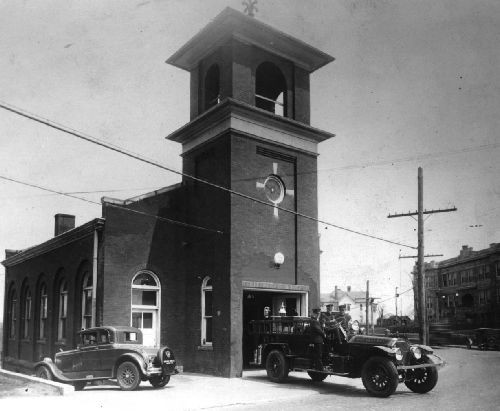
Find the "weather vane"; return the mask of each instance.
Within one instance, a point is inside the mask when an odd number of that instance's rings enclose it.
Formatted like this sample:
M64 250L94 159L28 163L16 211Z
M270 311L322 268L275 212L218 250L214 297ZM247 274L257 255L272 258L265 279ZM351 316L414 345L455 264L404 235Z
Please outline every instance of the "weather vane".
M241 3L245 6L244 13L251 17L255 17L255 12L259 11L258 10L257 6L256 8L257 0L245 0Z

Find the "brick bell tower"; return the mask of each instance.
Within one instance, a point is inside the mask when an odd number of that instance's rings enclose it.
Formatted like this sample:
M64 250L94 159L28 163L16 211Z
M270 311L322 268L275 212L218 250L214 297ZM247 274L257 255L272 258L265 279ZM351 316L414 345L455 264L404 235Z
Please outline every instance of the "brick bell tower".
M310 308L319 302L319 243L317 221L300 216L317 217L317 145L334 135L310 126L310 100L309 77L312 72L332 61L332 57L251 17L227 8L166 61L190 73L190 122L166 138L182 144L183 172L234 191L233 193L186 178L183 182L186 194L184 209L188 222L223 231L222 235L202 236L196 233L186 241L186 314L193 325L186 334L186 344L197 348L186 354L185 368L229 377L240 376L245 363L246 325L250 319L262 318L263 305L270 306L276 316L280 305L291 304L298 315L307 315ZM199 301L201 281L210 276L213 293L209 338L200 323L200 317L208 313Z

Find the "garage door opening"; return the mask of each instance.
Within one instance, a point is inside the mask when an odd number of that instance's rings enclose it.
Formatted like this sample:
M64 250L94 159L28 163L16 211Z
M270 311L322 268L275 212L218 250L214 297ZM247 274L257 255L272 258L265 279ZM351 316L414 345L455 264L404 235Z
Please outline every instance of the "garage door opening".
M249 325L252 320L259 320L264 319L264 311L267 306L269 308L271 316L278 316L282 315L291 316L307 316L307 292L302 292L278 291L274 290L244 290L243 295L243 345L242 349L243 357L243 369L249 369L249 364L253 359L253 355L254 343L253 338L250 334L250 330Z

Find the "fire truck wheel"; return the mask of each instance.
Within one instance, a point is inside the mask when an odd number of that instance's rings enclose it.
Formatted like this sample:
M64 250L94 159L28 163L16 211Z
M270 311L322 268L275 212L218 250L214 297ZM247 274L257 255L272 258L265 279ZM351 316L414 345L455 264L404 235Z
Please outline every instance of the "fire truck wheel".
M438 370L434 367L430 367L426 368L420 368L412 370L412 374L413 378L405 381L405 385L412 391L418 393L426 393L430 391L434 388L437 383L438 379Z
M367 360L362 369L362 382L368 392L372 395L378 397L387 397L393 394L395 391L399 382L398 372L393 362L387 358L375 356Z
M284 382L288 374L289 370L288 365L288 361L285 357L282 351L278 350L272 350L268 355L266 361L266 369L268 377L271 381L279 383Z

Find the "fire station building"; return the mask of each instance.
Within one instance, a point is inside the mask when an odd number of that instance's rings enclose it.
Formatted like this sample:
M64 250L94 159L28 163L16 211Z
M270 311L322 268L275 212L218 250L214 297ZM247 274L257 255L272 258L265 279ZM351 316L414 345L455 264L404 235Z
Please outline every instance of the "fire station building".
M168 59L168 63L190 72L190 122L166 138L182 144L183 174L181 183L126 200L102 198L102 216L76 228L73 215L57 214L55 220L55 236L43 243L24 250L7 250L3 264L6 268L3 367L23 371L44 356L52 356L57 350L74 348L76 331L95 325L131 325L142 329L146 345L170 345L184 371L202 372L227 377L239 377L252 354L246 326L250 320L262 318L264 307L270 307L272 314L307 315L310 308L319 304L319 242L317 222L317 166L318 144L334 136L310 126L310 74L334 59L330 56L253 18L227 8Z

